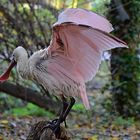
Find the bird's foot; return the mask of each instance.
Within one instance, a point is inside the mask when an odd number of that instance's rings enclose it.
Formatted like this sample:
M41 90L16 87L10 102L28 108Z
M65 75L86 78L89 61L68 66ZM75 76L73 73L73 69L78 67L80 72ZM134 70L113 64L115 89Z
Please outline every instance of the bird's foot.
M64 123L66 129L68 127L66 121L67 120L63 120L62 122L62 119L60 123ZM51 121L54 123L57 123L58 119L55 119Z
M51 129L52 130L52 134L53 132L57 138L59 137L60 133L60 122L58 120L60 119L56 119L51 121L44 127L43 128L42 130L47 129Z

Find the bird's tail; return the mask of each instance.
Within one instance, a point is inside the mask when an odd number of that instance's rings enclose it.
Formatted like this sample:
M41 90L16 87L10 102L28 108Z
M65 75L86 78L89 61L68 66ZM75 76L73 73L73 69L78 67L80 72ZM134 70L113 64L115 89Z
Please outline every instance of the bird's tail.
M91 109L90 108L89 102L86 92L85 86L83 87L81 87L80 90L80 95L82 99L84 105L87 110Z

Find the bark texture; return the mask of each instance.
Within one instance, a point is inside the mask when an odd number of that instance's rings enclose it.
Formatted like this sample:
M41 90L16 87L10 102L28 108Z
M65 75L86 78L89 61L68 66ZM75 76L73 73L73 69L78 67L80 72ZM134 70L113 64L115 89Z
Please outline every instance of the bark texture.
M41 96L40 96L38 92L31 89L32 88L27 88L20 85L16 85L8 82L3 82L5 83L1 83L0 86L0 92L4 92L5 93L13 96L19 98L28 102L30 102L39 106L54 113L56 113L59 109L58 107L60 106L60 102L56 102L52 100L50 99L52 98L49 98L47 99Z

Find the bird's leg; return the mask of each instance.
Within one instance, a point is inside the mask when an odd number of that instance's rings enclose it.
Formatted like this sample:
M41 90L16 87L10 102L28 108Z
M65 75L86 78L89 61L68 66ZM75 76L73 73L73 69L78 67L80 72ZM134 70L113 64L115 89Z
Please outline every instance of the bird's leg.
M61 121L63 120L63 115L68 107L69 103L68 105L67 99L63 96L62 95L63 108L63 109L60 115ZM66 123L66 119L64 120L65 126L66 127L67 127Z
M65 112L69 104L68 103L66 98L62 95L61 97L63 105L62 103L62 110L60 114L59 118L60 119L56 119L51 122L55 123L59 120L61 121L59 122L64 122L62 121L63 119L63 115ZM66 123L66 119L65 121L64 119L65 127L67 127Z
M67 116L69 113L75 102L75 100L72 96L70 99L70 103L68 104L66 101L66 97L63 101L63 109L61 113L59 118L54 120L53 121L49 123L50 124L42 129L47 128L53 129L51 130L55 133L56 137L60 137L57 135L59 135L60 129L60 124L65 121Z
M75 100L72 96L70 99L70 103L64 113L61 121L62 121L62 122L66 120L66 118L74 104L75 104Z
M60 115L59 119L54 122L56 123L53 123L55 127L54 126L55 130L54 128L53 131L57 137L59 134L60 128L60 124L63 122L65 122L66 118L74 104L75 104L75 100L72 96L70 99L70 103L68 104L69 103L65 102L66 100L67 99L63 100L63 110L61 114Z
M56 125L58 125L59 126L62 122L65 122L67 115L69 114L70 111L74 104L75 104L75 99L73 97L70 98L70 103L68 104L65 107L63 107L63 110L62 113L60 115L59 119L57 120ZM67 102L65 102L66 104ZM65 105L63 104L63 105ZM64 102L63 103L64 103Z
M61 97L62 101L62 110L58 119L55 119L48 123L49 124L42 129L43 130L47 128L53 129L52 130L56 135L59 134L60 126L60 125L63 121L63 115L68 107L69 104L68 103L66 98L62 95ZM65 128L66 126L66 121L64 119L65 124Z

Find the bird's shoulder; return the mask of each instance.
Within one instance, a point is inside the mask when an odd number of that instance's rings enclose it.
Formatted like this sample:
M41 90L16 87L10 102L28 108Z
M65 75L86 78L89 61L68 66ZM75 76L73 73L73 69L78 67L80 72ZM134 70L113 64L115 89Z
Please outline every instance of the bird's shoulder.
M47 56L48 58L47 53L47 49L42 49L44 50L40 50L34 53L29 59L29 66L32 70L33 69L40 67L43 62L46 61L47 61Z

